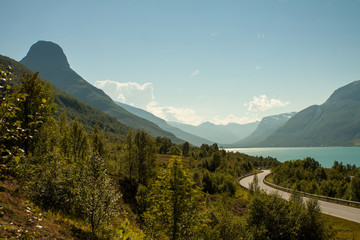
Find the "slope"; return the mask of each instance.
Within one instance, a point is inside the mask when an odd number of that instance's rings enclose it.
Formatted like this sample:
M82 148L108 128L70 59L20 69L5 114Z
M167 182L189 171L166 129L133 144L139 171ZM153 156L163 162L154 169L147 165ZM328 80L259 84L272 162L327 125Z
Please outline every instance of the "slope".
M360 81L356 81L336 90L324 104L311 106L298 113L293 117L283 126L261 143L261 146L283 146L287 147L300 146L352 146L360 144Z
M57 104L57 111L56 116L63 112L65 112L70 120L76 119L83 124L86 129L89 130L93 128L95 124L98 124L100 129L107 133L118 135L118 136L125 135L129 128L129 127L123 124L114 118L107 115L101 111L73 97L52 85L54 90L55 103ZM20 63L8 57L0 55L0 65L1 69L5 68L9 66L13 67L13 74L14 72L13 80L15 84L20 82L20 78L23 73L28 74L34 73L26 67Z
M110 97L106 95L103 91L93 86L71 69L66 57L61 47L54 43L43 41L39 41L32 46L27 54L20 62L32 70L40 72L40 76L47 80L67 93L83 101L117 119L128 126L137 129L144 129L151 135L154 137L161 136L169 138L175 143L181 143L184 141L179 139L172 134L163 130L155 124L149 121L139 117L127 111L114 103Z
M189 133L181 130L181 129L174 127L170 125L164 120L158 117L157 117L151 113L139 108L134 107L120 102L114 102L131 113L132 113L140 117L148 120L156 124L161 128L164 130L174 134L176 136L182 139L187 141L191 144L195 145L196 146L200 146L203 144L211 144L215 143L208 140Z
M291 117L295 115L295 111L291 113L287 113L276 115L265 117L263 118L258 126L254 132L250 135L242 140L227 146L225 147L252 147L257 146L257 144L263 141L272 134L278 129L286 123Z

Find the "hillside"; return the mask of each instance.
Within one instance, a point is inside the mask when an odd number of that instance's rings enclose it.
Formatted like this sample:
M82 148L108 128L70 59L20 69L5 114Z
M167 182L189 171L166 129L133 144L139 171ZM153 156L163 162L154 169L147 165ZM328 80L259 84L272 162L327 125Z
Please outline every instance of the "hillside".
M212 123L208 122L203 123L198 126L194 126L175 122L169 122L169 124L186 132L189 132L196 135L201 137L220 144L230 144L240 140L246 137L252 133L256 128L258 126L259 122L250 123L241 125L241 124L232 123L225 125L216 125Z
M189 133L181 130L181 129L174 127L170 125L164 120L158 117L157 117L151 113L139 108L134 107L120 102L114 102L131 113L132 113L140 117L148 120L156 124L161 128L166 131L172 133L179 138L189 142L189 143L194 145L196 146L200 146L203 144L213 144L214 142L208 140Z
M49 81L56 86L72 96L91 105L92 106L117 119L126 125L136 129L143 129L145 130L154 137L161 136L169 138L175 143L182 143L183 141L172 134L163 130L155 124L149 121L139 117L127 111L114 103L110 97L106 95L103 91L93 86L71 69L66 57L66 56L60 46L51 42L39 41L32 46L27 54L20 62L33 71L39 71L41 77Z
M252 147L257 146L257 144L263 141L272 134L278 129L286 123L291 117L295 115L295 111L291 113L287 113L276 115L265 117L262 119L260 123L256 129L252 134L245 138L244 139L232 144L225 146L228 147Z
M261 146L271 147L280 146L290 147L297 146L352 146L360 144L360 81L356 81L336 90L324 104L320 105L314 105L307 108L298 113L294 116L283 126L261 143Z
M56 116L65 111L69 119L78 119L79 122L83 124L86 129L90 130L97 123L103 132L119 135L125 135L129 128L129 127L116 120L116 119L107 115L101 111L75 98L64 92L60 89L54 86L53 85L55 101L57 105L57 111ZM26 67L20 63L8 57L0 55L0 65L3 69L8 66L13 66L14 75L13 79L14 83L18 83L22 74L24 73L29 74L34 73Z

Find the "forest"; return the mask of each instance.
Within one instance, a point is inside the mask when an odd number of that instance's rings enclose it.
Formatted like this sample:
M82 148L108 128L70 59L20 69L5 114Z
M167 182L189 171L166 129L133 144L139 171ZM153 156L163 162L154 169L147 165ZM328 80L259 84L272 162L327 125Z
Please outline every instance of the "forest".
M32 207L57 216L57 221L64 229L61 239L277 239L331 239L334 235L332 228L322 217L317 201L303 202L299 196L293 195L291 200L286 202L277 195L267 195L258 189L255 183L249 192L241 188L236 181L239 177L263 168L275 168L274 181L279 184L284 178L280 171L288 165L282 165L274 158L253 157L239 153L227 152L218 148L217 144L210 145L204 144L199 148L186 143L178 145L163 137L152 138L146 131L132 129L128 130L126 136L104 133L100 123L85 127L76 119L68 119L66 112L58 113L54 98L52 86L38 77L38 73L21 75L19 84L12 84L12 67L1 70L0 140L1 156L1 192L9 191L7 186L16 184L15 196L25 197ZM331 182L342 170L344 174L335 179L340 179L359 170L339 164L333 167L333 171L326 173L310 160L308 170L304 175L312 175L313 170L320 178ZM8 237L17 236L22 239L41 238L36 232L13 232L9 229L1 234ZM0 218L11 218L12 212L2 202ZM341 180L349 183L348 189L357 184L358 175ZM347 189L342 193L352 199L359 196ZM301 180L292 184L303 185Z

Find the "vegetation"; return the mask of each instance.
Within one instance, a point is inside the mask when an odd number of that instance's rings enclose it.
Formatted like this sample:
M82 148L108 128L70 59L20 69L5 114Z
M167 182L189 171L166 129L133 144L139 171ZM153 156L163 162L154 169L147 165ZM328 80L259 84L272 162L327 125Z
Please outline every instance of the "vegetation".
M287 239L330 239L333 235L333 231L325 222L321 217L320 209L317 200L312 200L303 204L300 197L293 196L288 203L279 196L275 194L267 195L261 192L257 191L251 196L247 209L248 210L245 216L246 221L245 226L247 233L247 237L250 239Z
M58 119L54 118L55 107L53 94L48 84L38 78L38 74L23 75L19 84L10 85L12 73L10 68L1 72L1 120L1 189L7 194L0 194L1 199L9 198L29 198L25 201L38 210L36 220L47 214L48 218L55 221L40 226L38 222L28 223L36 228L59 224L66 230L60 238L95 239L288 239L328 239L332 237L332 232L321 216L316 202L302 203L297 197L288 203L277 196L264 194L255 186L248 198L240 198L240 188L235 181L238 177L261 168L277 167L280 163L272 158L252 157L239 153L227 152L218 148L217 144L210 145L204 144L199 148L186 143L179 145L172 143L170 139L162 138L153 139L148 133L142 130L129 130L126 136L101 131L99 125L94 124L90 130L77 120L68 119L65 113L58 114ZM0 222L15 218L15 208L5 203L0 214ZM23 238L39 237L46 238L57 237L61 234L59 230L51 234L47 230L39 233L21 232ZM15 237L13 230L4 229L6 237Z
M307 159L292 161L288 161L278 166L273 169L273 180L275 184L295 190L321 195L355 201L360 201L360 168L358 168L354 165L344 165L335 161L331 169L326 169L320 166L318 162L311 158L305 158Z

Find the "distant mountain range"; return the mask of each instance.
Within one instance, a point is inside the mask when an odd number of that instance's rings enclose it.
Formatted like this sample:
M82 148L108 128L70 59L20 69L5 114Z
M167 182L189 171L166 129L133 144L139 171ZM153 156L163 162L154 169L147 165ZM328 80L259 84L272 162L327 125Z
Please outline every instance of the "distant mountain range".
M151 135L154 137L161 136L169 138L175 143L183 143L184 141L176 137L175 135L164 130L155 124L145 119L139 117L127 111L112 101L112 99L101 90L93 86L72 70L63 51L60 46L52 42L39 41L30 48L28 53L20 62L33 71L39 71L41 77L49 81L56 86L72 96L85 102L109 115L114 117L126 125L136 129L144 129Z
M170 125L164 120L158 117L157 117L151 113L139 108L134 107L120 102L114 102L119 105L125 109L126 110L138 116L148 120L156 124L161 128L164 130L174 134L176 136L182 139L187 141L192 144L196 146L199 146L203 144L213 144L214 142L208 140L189 133L181 130L181 129L174 127Z
M347 85L336 90L324 104L311 106L301 111L295 115L280 128L263 141L258 144L261 146L271 147L280 146L286 147L309 146L349 146L360 145L360 81L355 81Z
M292 117L295 115L295 111L291 113L287 113L265 117L263 118L258 126L255 131L245 138L239 141L232 144L224 145L227 147L252 147L256 146L263 141L281 127Z
M189 125L175 122L168 122L169 124L186 132L191 132L191 133L219 144L226 144L233 143L246 137L252 133L256 128L260 122L255 122L241 125L241 124L232 123L225 125L216 125L212 123L208 122L203 123L198 126Z

